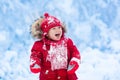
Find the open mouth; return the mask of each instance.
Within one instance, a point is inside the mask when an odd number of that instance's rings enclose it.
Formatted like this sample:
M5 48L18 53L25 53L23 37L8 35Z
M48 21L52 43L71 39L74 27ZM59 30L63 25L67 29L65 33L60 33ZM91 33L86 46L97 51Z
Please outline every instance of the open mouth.
M56 37L59 37L61 35L59 34L55 34Z

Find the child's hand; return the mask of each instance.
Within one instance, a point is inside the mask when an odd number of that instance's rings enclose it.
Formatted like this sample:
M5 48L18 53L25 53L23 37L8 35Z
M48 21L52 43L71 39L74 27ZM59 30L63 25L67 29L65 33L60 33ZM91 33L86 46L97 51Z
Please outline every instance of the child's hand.
M67 72L68 70L68 74L72 74L75 73L76 69L77 70L79 66L79 60L75 59L72 59L69 64L68 68ZM77 61L76 62L76 60L77 60Z
M41 67L40 66L40 61L36 58L31 58L30 61L30 69L33 73L37 73L40 72Z

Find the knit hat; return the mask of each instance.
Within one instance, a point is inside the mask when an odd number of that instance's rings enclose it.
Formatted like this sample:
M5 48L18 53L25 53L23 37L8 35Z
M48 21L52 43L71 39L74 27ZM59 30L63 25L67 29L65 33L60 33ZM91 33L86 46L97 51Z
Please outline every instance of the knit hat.
M45 36L51 28L59 26L63 27L62 26L62 25L60 21L60 20L55 17L50 15L47 13L44 14L44 19L41 24L40 27L43 33L43 36Z

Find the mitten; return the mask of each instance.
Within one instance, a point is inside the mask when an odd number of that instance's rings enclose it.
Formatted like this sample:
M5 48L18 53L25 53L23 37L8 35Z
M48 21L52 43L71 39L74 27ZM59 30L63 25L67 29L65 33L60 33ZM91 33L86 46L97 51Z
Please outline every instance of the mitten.
M79 66L79 59L75 58L72 58L69 64L67 72L69 73L67 74L71 74L75 73L76 69L77 70Z
M40 72L41 67L40 66L40 60L37 58L31 58L30 61L30 69L33 73L37 73Z

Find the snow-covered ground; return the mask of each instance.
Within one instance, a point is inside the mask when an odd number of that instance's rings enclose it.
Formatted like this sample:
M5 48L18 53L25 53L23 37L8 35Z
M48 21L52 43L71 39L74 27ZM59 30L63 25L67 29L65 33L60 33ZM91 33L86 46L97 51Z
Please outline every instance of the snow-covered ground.
M44 12L48 12L52 15L56 16L60 19L66 23L67 28L67 32L66 36L72 38L74 42L80 51L82 60L80 66L80 68L76 72L79 78L78 80L120 80L120 26L120 0L0 0L0 80L38 80L38 74L32 74L29 69L29 60L30 50L32 45L34 41L29 33L29 30L30 26L34 20L41 16Z

